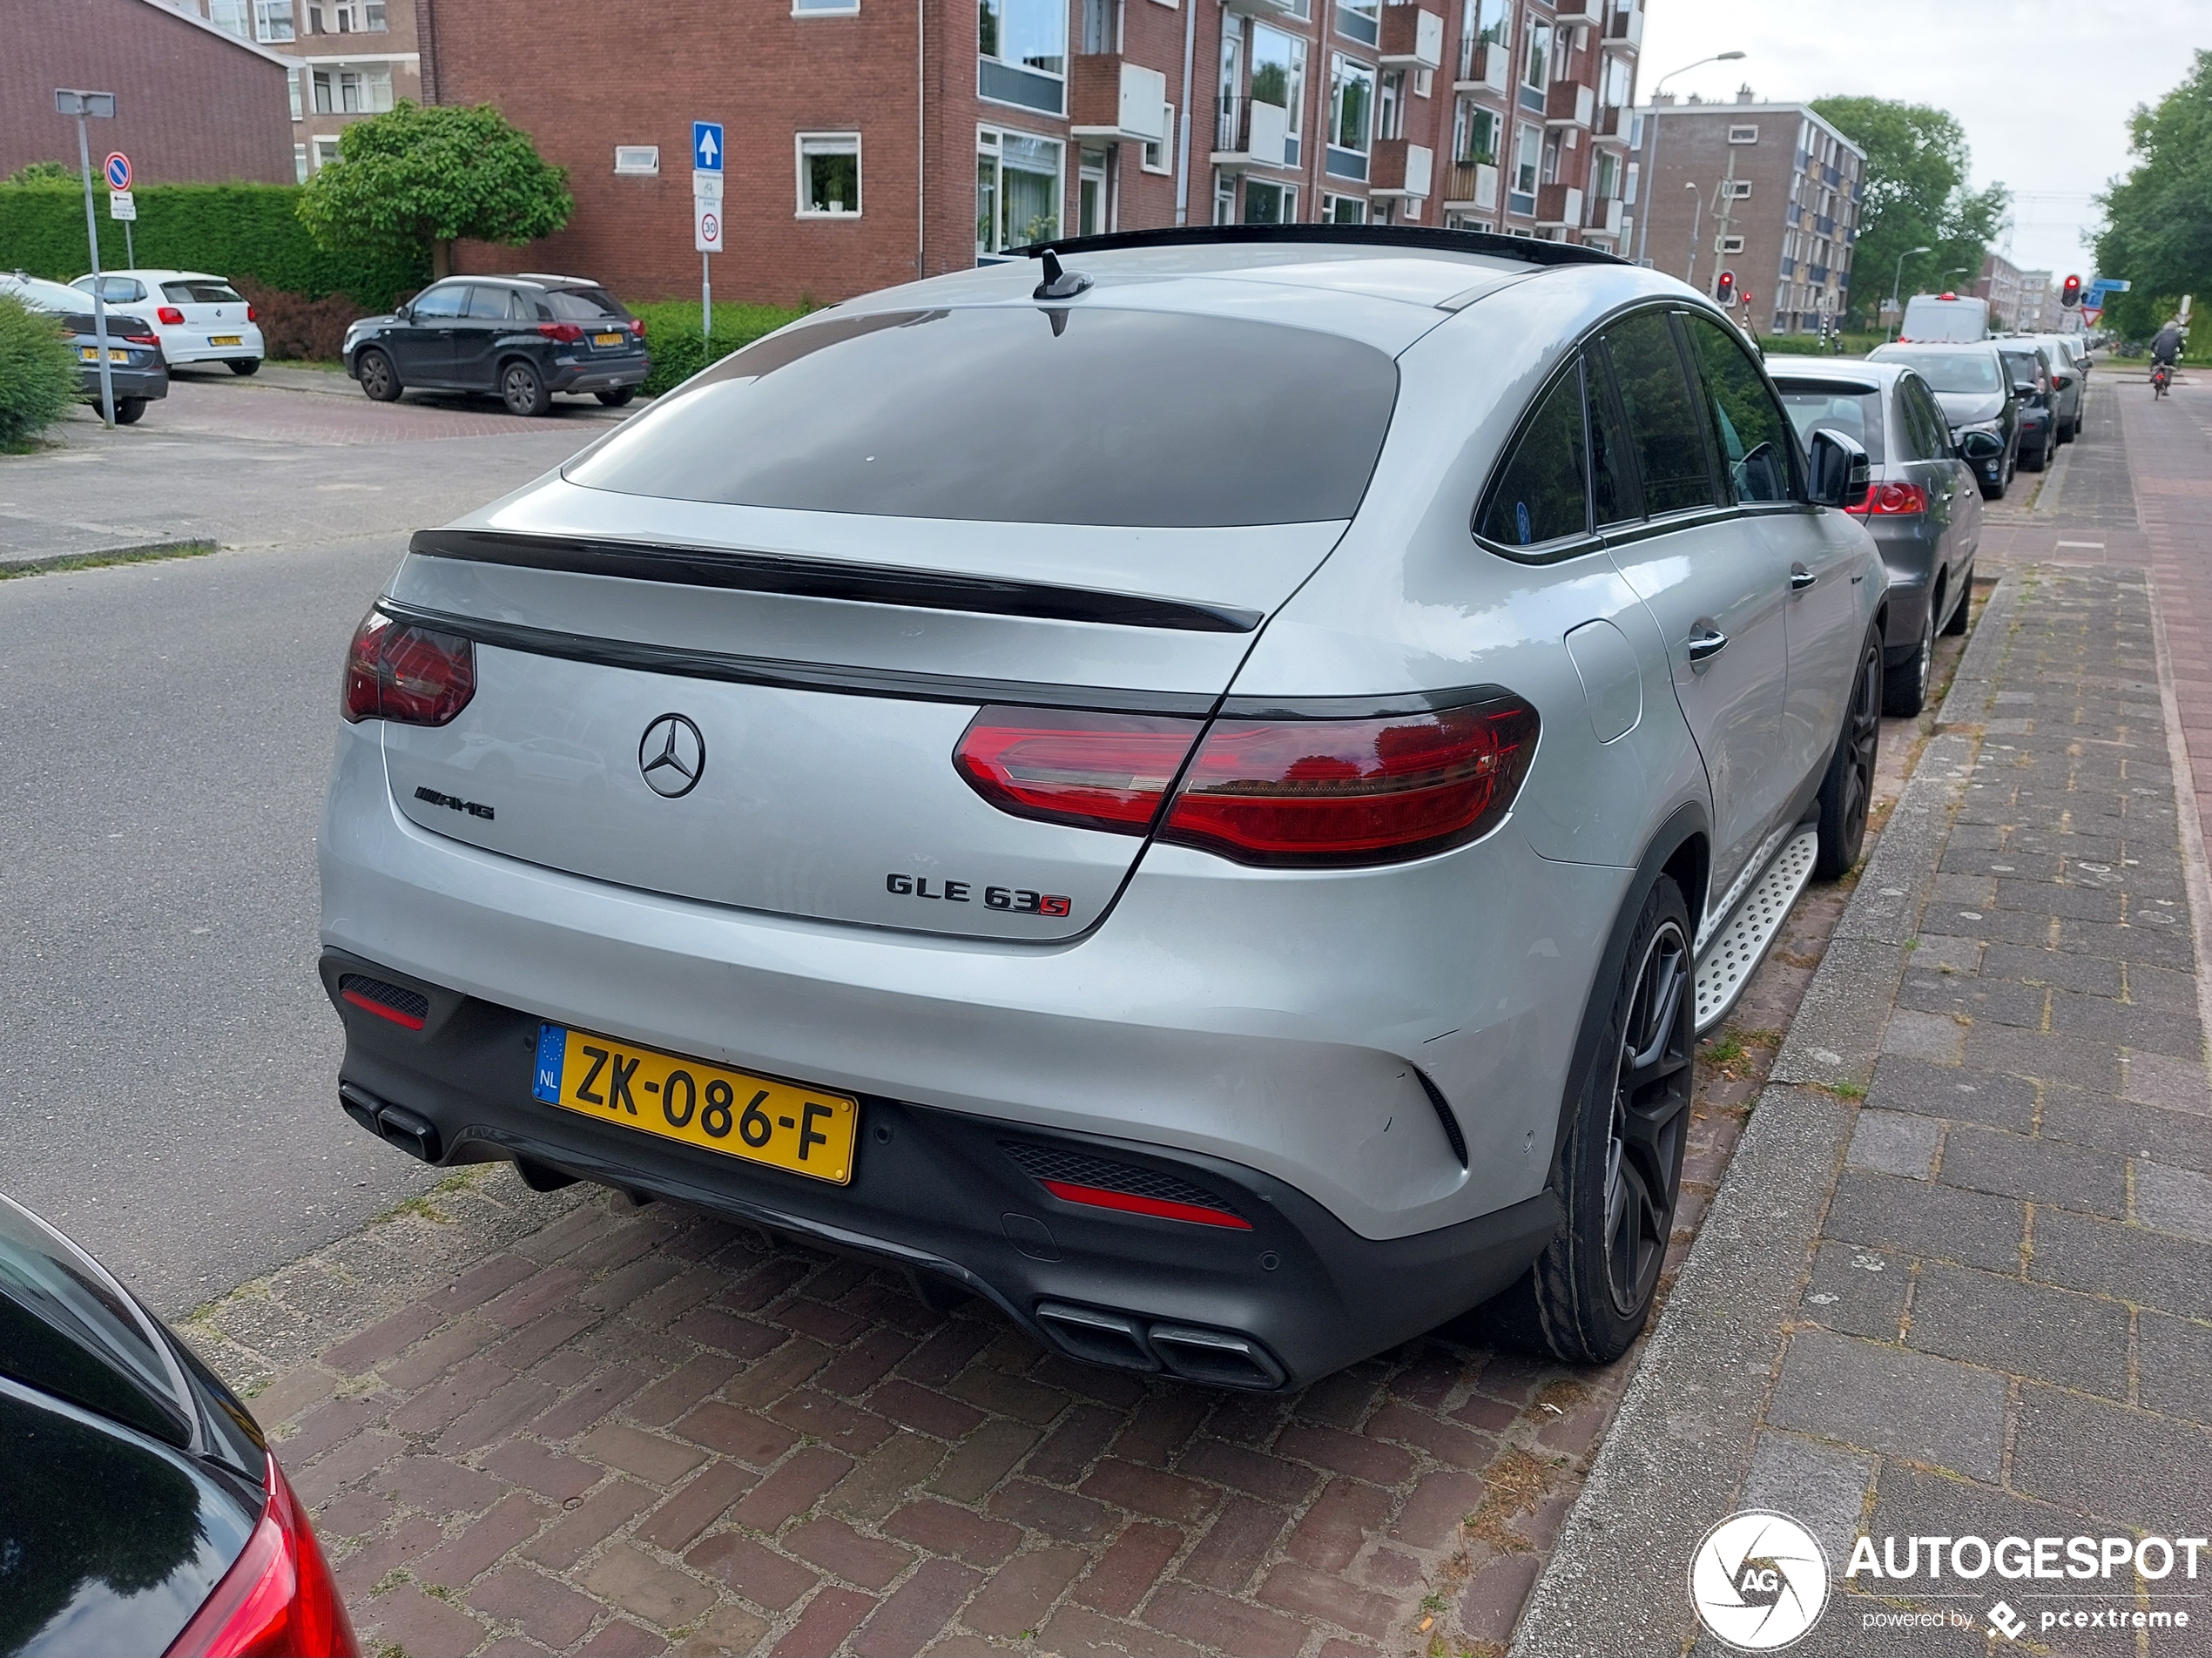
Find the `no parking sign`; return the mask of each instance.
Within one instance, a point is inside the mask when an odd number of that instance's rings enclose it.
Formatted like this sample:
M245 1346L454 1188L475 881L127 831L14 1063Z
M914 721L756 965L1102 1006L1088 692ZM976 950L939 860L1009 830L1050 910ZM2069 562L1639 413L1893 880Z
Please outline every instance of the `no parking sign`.
M126 192L132 191L133 177L132 164L127 155L120 152L114 152L106 156L104 165L105 180L110 191Z

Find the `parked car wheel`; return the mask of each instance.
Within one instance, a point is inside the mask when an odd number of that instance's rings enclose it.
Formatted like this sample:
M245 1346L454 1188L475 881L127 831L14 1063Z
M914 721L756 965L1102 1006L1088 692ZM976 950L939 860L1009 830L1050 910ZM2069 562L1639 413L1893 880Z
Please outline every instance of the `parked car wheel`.
M1971 593L1973 572L1970 564L1959 578L1956 596L1950 616L1944 623L1942 632L1948 637L1963 636L1968 630L1971 604Z
M1913 655L1907 661L1885 668L1883 712L1890 718L1912 718L1922 712L1932 674L1932 653L1936 630L1934 603L1924 619Z
M1833 882L1856 866L1862 849L1878 755L1881 704L1882 655L1879 631L1871 631L1865 641L1836 747L1817 797L1818 848L1812 873L1815 880Z
M356 360L356 376L365 394L373 401L391 401L398 399L402 388L393 362L384 351L371 347L361 350Z
M236 375L245 377L253 375L261 365L261 360L257 358L227 359L229 369Z
M1604 1022L1568 1096L1574 1119L1554 1176L1565 1209L1565 1225L1532 1266L1527 1285L1545 1347L1564 1362L1603 1364L1620 1357L1644 1327L1667 1249L1678 1195L1692 1079L1695 1002L1688 909L1676 881L1662 875L1645 895L1613 996L1591 1012Z
M634 386L599 391L596 395L604 405L612 408L624 407L635 398L637 389Z
M118 425L136 424L145 412L146 400L140 398L125 398L115 401L114 419Z
M2070 421L2060 424L2058 434L2058 441L2061 445L2073 443L2076 436L2078 421Z
M526 362L516 361L508 364L502 372L500 383L502 400L509 412L518 415L534 416L544 414L550 407L550 396L536 368Z

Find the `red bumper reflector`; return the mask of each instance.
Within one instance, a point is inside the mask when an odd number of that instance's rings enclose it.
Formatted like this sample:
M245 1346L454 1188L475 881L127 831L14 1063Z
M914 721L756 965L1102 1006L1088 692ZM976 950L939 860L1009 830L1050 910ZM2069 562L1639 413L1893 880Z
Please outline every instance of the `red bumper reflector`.
M373 999L354 989L346 988L341 991L341 1000L411 1031L418 1031L423 1028L426 1022L424 1019Z
M1069 1203L1168 1219L1236 1230L1251 1230L1251 1224L1241 1217L1225 1210L1130 1194L1062 1181L1048 1179L1041 1183L1055 1196Z

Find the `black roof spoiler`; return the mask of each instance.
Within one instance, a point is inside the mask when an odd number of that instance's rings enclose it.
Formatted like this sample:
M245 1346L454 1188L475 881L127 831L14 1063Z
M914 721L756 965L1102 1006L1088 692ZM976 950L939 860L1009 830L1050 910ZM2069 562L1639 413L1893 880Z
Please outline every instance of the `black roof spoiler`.
M1366 246L1511 259L1534 265L1626 265L1630 262L1592 246L1480 232L1381 225L1291 224L1275 225L1190 226L1054 239L1008 250L1007 256L1040 259L1049 249L1062 258L1097 251L1221 245L1297 246L1300 245Z

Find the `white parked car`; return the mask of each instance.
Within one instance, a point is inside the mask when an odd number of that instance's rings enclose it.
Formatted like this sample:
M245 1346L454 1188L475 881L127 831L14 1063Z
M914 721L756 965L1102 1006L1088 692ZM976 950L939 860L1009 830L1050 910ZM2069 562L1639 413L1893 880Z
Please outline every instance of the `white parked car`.
M253 307L224 279L208 273L161 269L131 269L102 273L98 281L106 306L147 321L160 340L165 359L171 367L216 361L226 363L234 374L249 376L260 367L265 347ZM95 279L85 274L71 285L90 294Z

